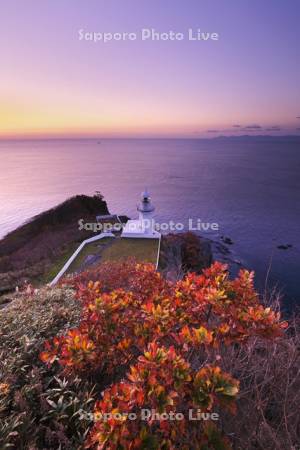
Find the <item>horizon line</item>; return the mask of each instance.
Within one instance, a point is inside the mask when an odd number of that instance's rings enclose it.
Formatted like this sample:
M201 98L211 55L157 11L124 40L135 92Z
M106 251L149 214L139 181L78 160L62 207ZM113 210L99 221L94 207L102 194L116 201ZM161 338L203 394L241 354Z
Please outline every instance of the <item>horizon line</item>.
M152 135L140 136L130 136L126 135L120 136L94 136L90 135L86 136L78 135L43 135L39 136L35 135L31 136L26 135L20 136L0 136L0 141L31 141L54 140L93 140L97 141L106 140L141 140L145 139L149 140L162 139L170 140L172 139L176 140L180 139L207 140L211 140L223 138L270 138L300 138L300 134L264 134L238 134L230 135L220 134L216 136L186 135L181 135L176 136L172 135L168 136L164 135L150 136Z
M225 139L254 138L270 138L274 139L291 138L300 138L300 134L283 134L279 135L269 134L251 134L227 135L221 134L217 136L107 136L103 137L83 136L11 136L5 137L0 136L0 142L11 141L81 141L93 141L122 140L159 140L157 139L166 140L178 140L182 139L191 140L204 140Z

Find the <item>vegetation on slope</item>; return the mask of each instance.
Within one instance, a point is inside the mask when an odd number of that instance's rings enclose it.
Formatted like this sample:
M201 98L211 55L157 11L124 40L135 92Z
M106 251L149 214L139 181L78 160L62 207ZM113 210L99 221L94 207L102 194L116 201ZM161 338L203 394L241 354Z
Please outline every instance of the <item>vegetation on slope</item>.
M59 263L65 260L84 239L91 236L91 232L79 229L78 220L83 219L87 222L95 222L96 214L109 214L107 205L100 194L91 197L84 195L78 195L67 200L61 204L35 217L17 229L10 233L0 241L0 294L10 291L27 281L33 283L49 281L52 274L61 268Z
M225 266L217 263L201 275L191 274L177 282L168 282L150 266L119 262L103 264L93 271L82 273L68 280L65 285L54 289L47 288L22 294L0 313L1 328L0 403L0 448L33 449L74 449L86 447L99 449L172 449L220 449L233 447L237 449L294 449L299 441L299 418L297 413L299 401L299 335L294 326L285 331L286 323L281 321L278 313L262 305L253 288L252 274L243 271L236 280L230 281ZM186 412L189 407L219 413L220 421L161 421L145 422L120 419L104 420L101 414L112 412L137 412L142 408L153 408L159 412Z

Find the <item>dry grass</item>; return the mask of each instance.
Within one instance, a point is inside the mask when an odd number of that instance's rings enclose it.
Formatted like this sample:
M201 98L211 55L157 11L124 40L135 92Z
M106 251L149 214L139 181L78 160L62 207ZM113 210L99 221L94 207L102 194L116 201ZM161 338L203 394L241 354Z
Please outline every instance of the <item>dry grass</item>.
M44 340L58 332L76 325L80 316L80 304L74 297L74 291L69 288L57 288L53 289L45 287L38 290L33 294L29 294L23 293L16 295L12 303L0 311L0 321L1 325L0 334L0 367L2 372L1 364L5 358L13 357L13 353L18 349L22 348L22 342L26 340L28 349L33 343L35 346L40 342L42 347Z
M227 416L224 421L224 431L230 435L233 443L235 450L300 450L300 416L299 412L300 398L300 317L290 317L289 322L289 327L282 338L271 341L258 338L253 339L243 346L234 346L223 348L221 352L225 370L229 371L233 375L240 380L240 393L237 404L237 412L235 416ZM269 300L263 299L264 303L276 310L280 309L279 296L273 291Z
M76 413L81 404L85 404L88 410L91 387L82 383L78 380L65 382L59 373L46 368L39 359L39 353L43 349L45 340L53 337L78 324L80 313L80 303L74 299L74 290L66 288L43 288L33 295L19 294L12 303L0 311L0 449L17 449L58 448L61 441L61 448L78 448L77 444L84 441L84 432L87 425L78 419ZM58 404L59 397L63 403Z

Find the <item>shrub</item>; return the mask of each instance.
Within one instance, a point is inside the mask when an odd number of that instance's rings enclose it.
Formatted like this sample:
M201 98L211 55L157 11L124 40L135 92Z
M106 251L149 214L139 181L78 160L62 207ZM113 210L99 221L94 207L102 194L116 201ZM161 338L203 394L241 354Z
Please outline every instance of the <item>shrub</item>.
M202 412L211 412L215 408L235 413L235 401L240 383L223 369L222 348L241 348L256 337L272 340L280 336L287 324L280 321L280 314L261 305L253 286L253 273L243 270L235 280L230 280L226 265L216 263L200 275L190 274L176 283L167 282L151 265L107 265L94 273L81 275L75 278L78 298L82 301L82 316L79 326L45 344L45 350L39 357L50 366L57 363L63 369L65 376L77 376L97 384L109 385L95 406L95 413L98 418L90 433L86 446L101 449L129 449L140 448L171 449L175 448L192 449L217 449L228 448L228 440L218 428L210 421L196 425L185 417L189 408L200 408ZM140 418L131 422L126 415L130 412L137 412L142 408L156 409L159 413L182 413L185 419L179 422L152 420L143 423ZM105 414L122 413L121 417L104 420Z

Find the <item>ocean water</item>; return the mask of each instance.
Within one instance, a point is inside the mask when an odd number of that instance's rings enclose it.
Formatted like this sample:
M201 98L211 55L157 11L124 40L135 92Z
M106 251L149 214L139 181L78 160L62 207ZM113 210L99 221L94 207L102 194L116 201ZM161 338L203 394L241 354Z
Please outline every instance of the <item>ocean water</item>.
M75 194L93 194L97 189L103 193L111 212L136 217L136 205L141 191L147 186L156 207L156 220L180 222L187 228L189 219L218 224L219 231L210 230L201 234L218 241L221 235L229 236L235 242L230 248L232 258L240 260L243 265L256 271L258 288L263 289L268 271L268 287L276 286L283 292L285 304L297 304L300 297L299 273L300 261L300 140L292 139L244 139L183 140L64 140L0 142L0 238L34 215L59 203ZM282 251L276 247L282 244L292 244L291 248Z

